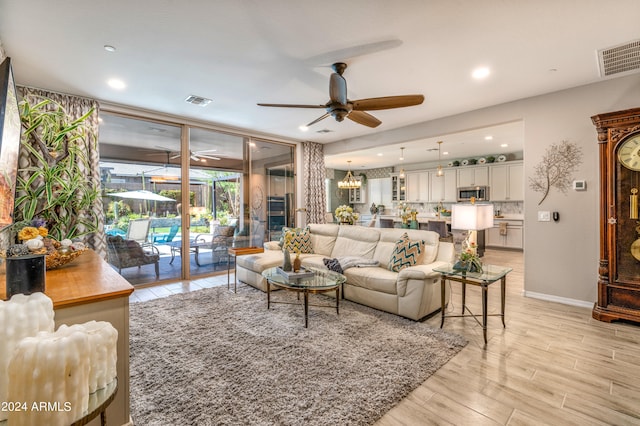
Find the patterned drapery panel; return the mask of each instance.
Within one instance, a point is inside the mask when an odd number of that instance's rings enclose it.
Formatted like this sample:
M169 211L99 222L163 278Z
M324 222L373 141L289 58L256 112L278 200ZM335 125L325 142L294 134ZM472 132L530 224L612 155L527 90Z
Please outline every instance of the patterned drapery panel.
M320 143L308 142L303 142L303 177L306 185L305 192L305 206L307 210L306 214L307 224L312 223L325 223L326 198L325 187L325 171L323 147Z
M26 87L19 87L18 89L22 96L35 103L43 99L50 99L61 105L72 119L80 118L94 107L94 111L85 122L87 136L82 147L84 154L88 160L88 169L84 165L79 164L87 182L95 188L100 188L99 151L98 152L99 104L95 100ZM101 197L97 197L89 215L98 218L98 231L90 235L85 242L88 246L104 259L107 253L104 229L104 215ZM21 150L19 161L19 168L24 169L30 166L31 159L26 151Z

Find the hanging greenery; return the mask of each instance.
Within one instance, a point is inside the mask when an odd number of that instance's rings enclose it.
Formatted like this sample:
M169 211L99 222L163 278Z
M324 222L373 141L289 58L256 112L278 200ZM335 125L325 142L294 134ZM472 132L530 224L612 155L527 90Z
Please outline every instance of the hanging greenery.
M14 209L15 225L19 227L35 218L45 219L51 236L59 240L76 238L96 231L98 227L98 218L93 215L91 207L99 195L99 189L84 178L83 170L89 169L89 160L83 153L82 146L87 143L84 124L88 117L94 112L93 108L81 117L72 121L62 106L49 98L33 104L24 98L20 103L20 110L22 125L21 150L26 150L31 159L31 166L19 170L16 190L17 196Z

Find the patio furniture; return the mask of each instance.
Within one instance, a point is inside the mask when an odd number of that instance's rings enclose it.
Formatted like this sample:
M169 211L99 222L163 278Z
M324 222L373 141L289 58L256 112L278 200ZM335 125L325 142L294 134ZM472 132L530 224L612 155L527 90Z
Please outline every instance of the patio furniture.
M175 224L173 225L172 225L168 233L164 234L162 234L154 235L152 241L154 243L167 243L172 242L175 237L180 229L180 225Z
M145 252L140 244L133 240L124 239L120 236L107 236L108 262L118 268L118 272L121 274L122 269L136 266L140 268L143 265L154 264L156 277L159 278L159 254L156 248L151 246L155 253L150 254Z
M129 223L126 239L135 241L142 245L148 244L148 237L150 225L150 218L143 218L139 219L130 220Z

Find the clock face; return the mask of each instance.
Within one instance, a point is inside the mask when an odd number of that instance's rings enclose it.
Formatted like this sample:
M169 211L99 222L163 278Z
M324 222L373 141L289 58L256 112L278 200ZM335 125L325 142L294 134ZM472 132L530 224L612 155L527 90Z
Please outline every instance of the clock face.
M627 168L631 170L640 171L640 135L637 135L630 138L623 142L621 146L618 150L618 159L621 164Z

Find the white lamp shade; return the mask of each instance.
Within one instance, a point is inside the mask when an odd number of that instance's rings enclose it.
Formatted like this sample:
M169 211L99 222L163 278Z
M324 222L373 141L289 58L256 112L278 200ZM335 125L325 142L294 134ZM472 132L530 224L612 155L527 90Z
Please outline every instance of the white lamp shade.
M483 230L493 227L493 218L494 212L492 204L452 204L452 216L451 229L466 230Z

